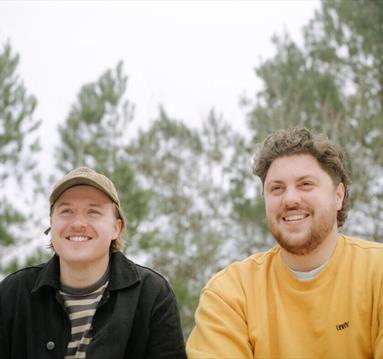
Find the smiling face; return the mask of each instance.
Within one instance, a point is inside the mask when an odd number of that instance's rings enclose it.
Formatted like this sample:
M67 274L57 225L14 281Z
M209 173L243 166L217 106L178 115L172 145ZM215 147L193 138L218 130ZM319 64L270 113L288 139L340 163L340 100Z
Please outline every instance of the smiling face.
M51 218L52 240L52 244L56 253L60 259L60 266L74 267L94 265L99 268L107 265L109 258L109 249L112 240L117 238L121 230L122 224L121 220L116 217L114 204L108 196L94 187L85 185L79 185L71 188L65 191L59 198L54 205Z
M292 254L299 255L305 255L311 253L325 241L335 240L337 231L337 211L341 209L344 195L344 187L342 183L335 185L328 173L321 168L318 162L313 156L306 154L300 154L276 158L271 164L264 182L264 193L268 226L274 237L283 249Z

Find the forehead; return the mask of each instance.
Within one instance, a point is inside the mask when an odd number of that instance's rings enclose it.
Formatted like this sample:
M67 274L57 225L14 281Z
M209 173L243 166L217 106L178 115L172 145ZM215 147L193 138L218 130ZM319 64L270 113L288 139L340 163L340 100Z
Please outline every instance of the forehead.
M111 199L102 191L92 186L86 185L78 185L68 189L60 196L56 202L57 205L64 202L75 203L82 201L85 201L97 204L102 204L113 203Z
M310 176L318 178L318 179L326 177L330 179L330 177L326 171L322 168L316 158L309 154L297 154L299 155L284 156L276 159L272 162L268 171L265 179L265 183L273 181L282 181L301 178L304 177L310 177Z

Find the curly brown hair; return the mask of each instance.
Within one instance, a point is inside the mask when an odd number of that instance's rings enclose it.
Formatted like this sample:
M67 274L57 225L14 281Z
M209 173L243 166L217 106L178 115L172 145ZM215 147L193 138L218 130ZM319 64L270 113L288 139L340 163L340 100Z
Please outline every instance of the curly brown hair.
M332 179L335 185L337 185L342 182L345 189L345 195L343 200L342 207L337 214L337 224L340 228L344 223L347 217L349 201L349 192L350 178L345 155L341 148L332 142L325 136L321 134L316 134L304 127L295 127L289 129L276 131L268 136L262 144L258 145L253 164L253 174L260 176L263 186L271 163L277 158L299 154L310 154L318 161L322 169L327 172Z

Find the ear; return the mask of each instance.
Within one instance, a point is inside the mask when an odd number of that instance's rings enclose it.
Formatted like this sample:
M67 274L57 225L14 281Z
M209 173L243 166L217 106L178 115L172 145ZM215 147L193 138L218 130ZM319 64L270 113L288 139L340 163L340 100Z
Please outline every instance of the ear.
M338 211L341 210L343 202L343 200L345 196L345 188L343 183L341 181L337 186L335 194L336 198L336 207Z
M115 219L113 237L113 239L115 239L119 237L122 229L122 220L120 218L116 218L118 219Z

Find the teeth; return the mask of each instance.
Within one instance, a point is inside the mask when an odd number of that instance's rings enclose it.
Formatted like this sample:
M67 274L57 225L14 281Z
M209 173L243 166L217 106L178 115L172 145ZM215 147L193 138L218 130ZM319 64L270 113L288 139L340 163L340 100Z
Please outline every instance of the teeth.
M295 215L291 216L285 217L285 221L294 221L301 220L305 218L304 215Z
M71 241L77 241L79 242L88 240L88 237L84 236L70 236L69 239Z

